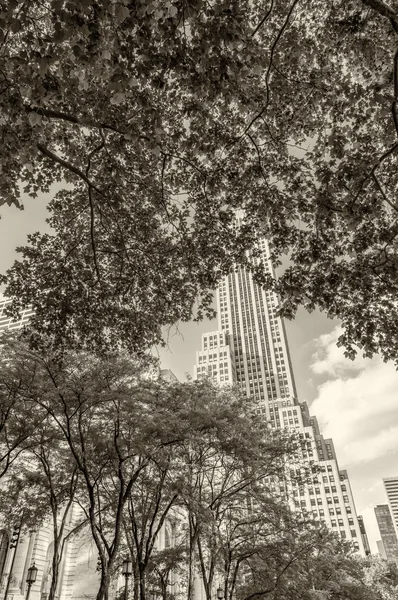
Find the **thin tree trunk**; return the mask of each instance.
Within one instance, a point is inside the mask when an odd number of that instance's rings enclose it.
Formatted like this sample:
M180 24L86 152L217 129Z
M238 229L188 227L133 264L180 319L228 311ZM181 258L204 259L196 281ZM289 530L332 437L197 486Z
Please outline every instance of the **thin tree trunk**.
M109 569L107 569L105 573L102 569L101 572L101 576L100 585L99 589L97 593L96 600L107 600L108 596L108 592L110 581L110 576Z
M143 565L139 565L139 596L140 600L145 600L146 598L146 591L145 570L145 566Z
M187 600L193 600L194 596L194 577L196 546L197 531L193 524L191 515L189 517L189 550L188 577L188 581Z

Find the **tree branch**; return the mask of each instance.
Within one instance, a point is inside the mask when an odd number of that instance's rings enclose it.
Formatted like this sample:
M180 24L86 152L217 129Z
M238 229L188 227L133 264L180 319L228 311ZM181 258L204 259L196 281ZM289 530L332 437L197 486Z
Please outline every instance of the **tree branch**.
M48 118L57 119L65 121L82 126L83 127L111 130L122 135L126 135L126 131L117 128L111 125L105 123L101 123L94 121L87 120L83 120L73 115L68 114L61 111L57 111L41 107L33 107L24 105L27 112L34 112L40 115Z
M278 43L289 24L290 18L299 0L294 0L289 10L285 20L281 28L278 33L270 51L270 57L265 79L267 93L266 96L266 100L265 104L258 114L254 116L249 124L244 131L243 135L247 134L247 133L255 122L260 118L261 118L268 106L269 102L270 93L269 86L269 79L272 66L273 62L274 54Z
M65 169L75 174L81 179L89 186L100 194L103 195L102 191L94 185L84 173L84 172L79 169L70 163L66 161L51 151L39 142L36 146L41 153L48 158L55 162L61 166Z
M272 11L274 4L274 0L271 0L270 8L269 9L265 15L260 21L256 27L252 34L252 37L254 37L258 31L269 17Z

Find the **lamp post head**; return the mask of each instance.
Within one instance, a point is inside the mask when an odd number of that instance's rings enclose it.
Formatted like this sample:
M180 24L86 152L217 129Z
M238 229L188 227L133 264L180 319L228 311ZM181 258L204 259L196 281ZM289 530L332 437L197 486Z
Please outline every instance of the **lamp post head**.
M122 573L125 577L129 577L132 573L132 562L130 558L126 558L123 562L122 569Z
M38 570L34 562L31 567L28 569L27 574L26 583L30 584L31 585L36 581Z
M217 592L217 598L218 600L222 600L224 596L224 590L220 587L218 587Z

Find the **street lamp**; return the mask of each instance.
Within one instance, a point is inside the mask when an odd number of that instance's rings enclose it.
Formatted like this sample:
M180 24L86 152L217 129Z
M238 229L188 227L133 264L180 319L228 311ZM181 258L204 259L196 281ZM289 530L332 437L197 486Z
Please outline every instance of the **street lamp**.
M122 570L122 574L124 575L125 579L125 583L124 600L128 600L128 579L132 574L132 563L131 559L127 558L123 561Z
M224 592L222 588L220 587L218 587L217 592L217 599L219 600L223 600L224 596Z
M27 591L26 600L30 599L29 598L31 588L32 584L36 582L36 581L38 570L34 563L34 561L32 565L29 569L28 568L26 581L28 589Z

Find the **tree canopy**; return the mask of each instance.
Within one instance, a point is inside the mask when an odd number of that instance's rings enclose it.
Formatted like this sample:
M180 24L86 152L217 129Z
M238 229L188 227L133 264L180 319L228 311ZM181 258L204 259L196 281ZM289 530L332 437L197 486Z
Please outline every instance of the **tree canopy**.
M397 111L398 86L396 48L398 8L381 0L338 0L330 4L317 0L234 0L43 0L39 2L3 1L0 20L1 202L19 206L21 190L31 196L53 191L49 220L53 232L32 235L20 258L2 279L8 296L15 298L12 311L31 303L36 311L31 327L40 335L51 335L54 341L101 351L120 344L135 352L161 340L161 326L212 313L210 291L235 264L249 264L262 284L275 287L280 294L282 315L292 317L300 304L312 311L316 306L342 321L344 332L341 339L351 357L357 344L367 355L380 351L385 359L397 358L398 340L396 312L397 268ZM264 234L271 243L271 258L276 266L284 254L292 261L276 284L255 258L255 240ZM245 209L245 224L237 231L233 225L235 209Z
M209 381L167 383L151 375L146 366L123 356L100 358L84 354L43 355L32 351L20 340L7 339L0 350L3 383L18 382L17 397L20 414L32 425L28 439L23 438L17 459L9 465L1 497L0 522L5 524L17 514L25 531L46 523L52 530L54 549L49 599L54 598L59 580L59 567L66 539L83 531L98 553L100 575L97 593L98 600L105 597L126 553L132 556L135 600L145 600L149 591L148 584L155 585L166 594L169 572L183 571L180 584L187 598L192 598L194 572L201 571L209 599L217 577L224 579L229 599L237 588L244 560L279 553L277 568L286 572L295 553L311 553L322 526L312 518L305 524L299 515L294 516L283 493L275 492L269 480L274 477L283 485L289 470L286 465L301 464L297 434L264 428L262 420L254 415L252 402L236 390L216 387ZM173 531L170 543L160 546L159 539L167 524ZM280 580L274 573L270 591L277 589ZM257 592L265 582L252 582ZM26 403L31 403L31 412L23 412ZM74 513L72 526L69 519L71 509Z

